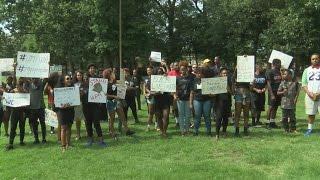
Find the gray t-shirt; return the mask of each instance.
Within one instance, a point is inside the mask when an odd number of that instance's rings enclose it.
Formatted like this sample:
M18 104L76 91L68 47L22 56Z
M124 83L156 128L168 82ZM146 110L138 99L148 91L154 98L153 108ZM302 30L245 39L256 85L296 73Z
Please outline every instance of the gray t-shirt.
M43 99L44 86L44 82L41 80L39 80L38 84L31 83L29 88L30 96L30 109L38 109L45 108L44 97Z

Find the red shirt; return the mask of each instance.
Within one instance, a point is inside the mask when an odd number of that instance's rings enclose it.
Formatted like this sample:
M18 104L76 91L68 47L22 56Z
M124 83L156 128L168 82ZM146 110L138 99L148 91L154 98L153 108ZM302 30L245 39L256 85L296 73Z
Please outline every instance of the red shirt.
M181 75L181 73L177 70L172 70L170 71L169 71L167 75L169 76L173 76L180 77Z

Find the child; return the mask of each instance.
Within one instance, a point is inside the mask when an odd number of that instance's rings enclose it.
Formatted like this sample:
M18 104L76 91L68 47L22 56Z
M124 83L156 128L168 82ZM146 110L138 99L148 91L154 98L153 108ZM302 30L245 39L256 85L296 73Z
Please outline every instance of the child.
M296 125L295 108L297 100L299 93L299 86L298 82L293 82L292 79L292 73L291 71L287 69L283 71L282 78L283 79L281 83L277 92L278 95L282 96L281 100L282 116L282 120L283 126L286 132L296 132ZM289 125L290 122L290 127Z

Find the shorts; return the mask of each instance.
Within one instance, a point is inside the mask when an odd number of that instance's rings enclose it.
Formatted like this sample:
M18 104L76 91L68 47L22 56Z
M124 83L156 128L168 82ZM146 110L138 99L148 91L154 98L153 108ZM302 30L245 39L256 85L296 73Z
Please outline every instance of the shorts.
M115 100L107 100L106 107L107 107L107 111L110 112L108 113L116 111L117 108L125 108L127 105L125 100L117 100L113 99Z
M320 112L320 100L314 101L307 95L305 97L305 110L307 115L315 115Z
M251 98L250 91L248 89L244 88L237 88L235 91L234 100L235 98L235 103L241 103L245 102L246 104L250 104Z
M253 97L253 102L255 110L260 111L265 111L265 93L260 93L262 94L253 94L254 98Z
M59 109L57 113L59 121L61 124L62 125L72 125L73 123L75 113L74 108L68 108L64 109Z
M277 92L273 92L273 93L275 97L274 101L273 99L272 101L270 93L268 93L268 105L273 107L277 107L281 105L281 96L277 95Z

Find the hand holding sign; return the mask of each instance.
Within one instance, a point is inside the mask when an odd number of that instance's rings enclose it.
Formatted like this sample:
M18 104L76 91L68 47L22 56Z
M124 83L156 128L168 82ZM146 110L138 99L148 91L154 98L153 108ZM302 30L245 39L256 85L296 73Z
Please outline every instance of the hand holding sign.
M273 50L271 54L268 62L271 63L272 63L274 59L279 59L281 62L281 66L282 66L286 69L288 69L290 65L293 58L292 56L286 54L276 50Z

